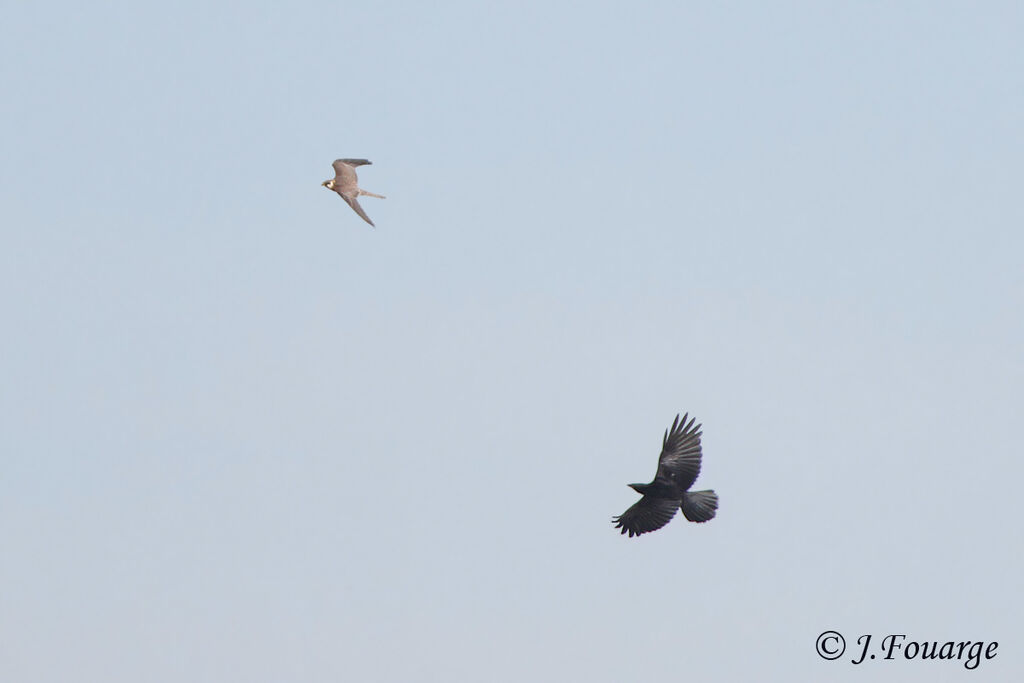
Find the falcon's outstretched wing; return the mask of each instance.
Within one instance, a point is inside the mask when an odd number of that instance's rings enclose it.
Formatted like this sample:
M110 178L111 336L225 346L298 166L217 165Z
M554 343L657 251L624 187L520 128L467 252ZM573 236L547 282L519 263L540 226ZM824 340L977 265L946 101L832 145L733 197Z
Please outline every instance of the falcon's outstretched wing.
M367 215L362 208L355 197L350 197L339 193L341 197L345 200L354 211L369 224L374 227L375 226L371 219Z

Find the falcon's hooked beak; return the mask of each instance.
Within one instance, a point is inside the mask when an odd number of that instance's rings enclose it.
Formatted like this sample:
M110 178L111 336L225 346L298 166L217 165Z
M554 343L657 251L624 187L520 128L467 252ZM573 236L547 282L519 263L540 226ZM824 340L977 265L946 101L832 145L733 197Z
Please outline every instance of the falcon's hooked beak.
M323 182L322 181L322 186L326 187L329 189L333 189L333 180L328 180Z

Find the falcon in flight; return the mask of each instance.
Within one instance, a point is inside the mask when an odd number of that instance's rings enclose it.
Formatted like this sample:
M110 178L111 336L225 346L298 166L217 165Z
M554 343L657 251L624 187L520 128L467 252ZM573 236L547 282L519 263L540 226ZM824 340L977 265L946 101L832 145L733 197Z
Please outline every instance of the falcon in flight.
M323 186L338 193L359 216L372 226L375 226L357 201L358 196L367 196L384 199L384 196L372 193L359 188L355 168L362 165L371 165L371 161L364 159L339 159L332 162L336 174L334 178L323 182Z
M654 480L647 484L628 484L642 495L641 499L622 514L612 520L622 533L631 537L660 529L671 521L679 507L683 514L690 522L705 522L715 517L719 499L713 490L688 491L699 475L701 464L701 425L694 426L695 419L691 418L687 424L688 414L680 420L678 413L672 426L664 435L663 446Z

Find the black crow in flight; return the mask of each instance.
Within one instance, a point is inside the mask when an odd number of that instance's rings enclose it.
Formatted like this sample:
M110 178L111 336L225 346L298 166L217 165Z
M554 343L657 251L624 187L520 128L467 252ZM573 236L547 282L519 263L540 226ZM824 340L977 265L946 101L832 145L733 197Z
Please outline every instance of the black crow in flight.
M706 522L715 516L718 505L718 498L714 490L688 491L699 475L701 464L701 425L694 426L695 419L691 419L687 425L688 413L680 420L678 413L670 430L666 430L655 479L647 484L628 485L642 495L641 499L622 514L612 520L624 535L628 533L630 537L659 529L668 524L680 506L687 520L694 522Z

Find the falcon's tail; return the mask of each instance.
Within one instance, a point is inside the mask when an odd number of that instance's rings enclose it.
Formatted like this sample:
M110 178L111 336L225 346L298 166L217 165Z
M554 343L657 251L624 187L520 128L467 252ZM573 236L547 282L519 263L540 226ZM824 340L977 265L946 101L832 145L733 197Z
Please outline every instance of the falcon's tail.
M718 495L712 490L705 490L703 491L696 491L686 492L683 497L681 505L682 512L687 519L692 522L705 522L715 517L718 506Z

